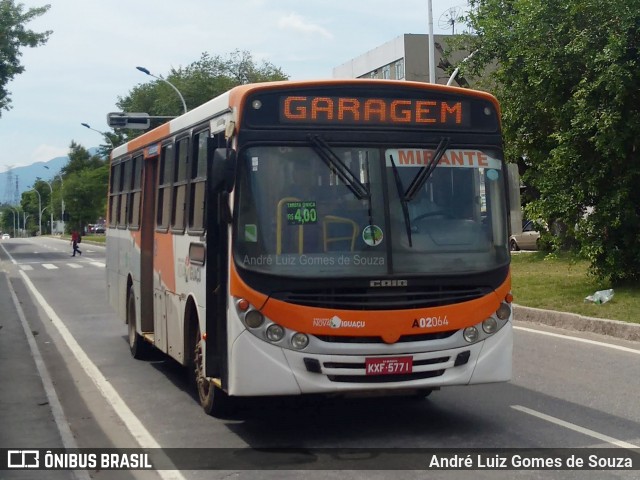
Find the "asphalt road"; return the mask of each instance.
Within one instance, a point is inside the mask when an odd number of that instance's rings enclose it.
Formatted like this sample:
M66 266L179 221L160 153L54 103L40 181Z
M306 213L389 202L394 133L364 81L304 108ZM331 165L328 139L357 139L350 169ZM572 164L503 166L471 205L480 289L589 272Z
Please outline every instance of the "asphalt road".
M129 356L125 326L106 305L104 247L82 244L83 256L71 258L68 242L50 238L4 240L0 245L0 405L0 447L84 448L135 447L295 448L314 449L392 448L616 448L621 454L640 447L640 343L515 322L514 373L511 383L442 389L421 401L397 398L339 399L306 399L276 398L247 400L233 418L219 419L205 416L187 385L182 367L159 355L148 361L136 361ZM343 470L340 458L332 459L332 470L305 471L305 458L296 458L290 470L146 472L99 471L79 472L9 472L0 471L0 478L141 478L185 479L216 478L456 478L639 478L640 471L441 471L401 470L390 473L382 463L379 470Z

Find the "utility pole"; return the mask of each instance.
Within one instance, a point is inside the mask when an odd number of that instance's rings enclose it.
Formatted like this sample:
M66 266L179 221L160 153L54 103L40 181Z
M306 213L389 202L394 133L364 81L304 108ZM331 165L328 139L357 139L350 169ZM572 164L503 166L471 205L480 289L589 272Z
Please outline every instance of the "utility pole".
M429 83L436 84L435 75L435 50L434 41L432 4L432 0L428 0L428 30L429 52Z

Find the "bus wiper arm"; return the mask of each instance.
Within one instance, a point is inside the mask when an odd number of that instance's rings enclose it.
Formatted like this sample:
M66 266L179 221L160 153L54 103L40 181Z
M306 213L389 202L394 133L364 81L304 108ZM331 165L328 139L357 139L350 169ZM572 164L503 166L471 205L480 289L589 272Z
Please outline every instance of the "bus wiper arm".
M449 145L450 141L450 137L442 137L433 156L427 165L423 166L414 178L404 195L404 199L408 202L412 201L419 190L423 187L425 183L432 174Z
M357 199L361 200L370 198L369 189L355 176L347 166L333 151L326 141L318 135L310 135L309 139L314 149L329 168L335 171L339 177L351 191Z
M390 159L394 176L395 183L398 194L400 198L405 224L407 236L408 238L409 246L412 247L411 224L410 220L407 201L404 193L404 189L397 167L395 163L392 155L390 155Z

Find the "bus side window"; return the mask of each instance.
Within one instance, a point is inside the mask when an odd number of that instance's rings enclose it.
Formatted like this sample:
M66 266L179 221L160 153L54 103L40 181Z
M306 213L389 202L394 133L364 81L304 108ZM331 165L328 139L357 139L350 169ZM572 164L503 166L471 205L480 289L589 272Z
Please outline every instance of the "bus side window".
M121 169L122 163L117 163L112 165L111 170L111 179L109 204L109 227L113 228L118 225L119 198L120 188Z
M120 180L120 191L118 225L121 228L126 228L127 224L127 212L129 192L131 188L131 169L132 163L131 159L128 159L122 163L123 171Z
M190 175L191 183L189 205L189 231L202 233L206 228L206 194L208 139L209 134L208 129L196 134L194 140L194 159L192 163Z
M188 181L187 175L189 158L189 138L183 138L177 142L176 163L176 167L174 171L173 201L172 222L171 221L172 230L176 232L183 232L185 227L186 192Z
M129 214L129 228L136 230L140 225L140 200L142 193L142 155L138 155L133 158L131 185L131 192L129 195L129 208L128 206Z
M162 146L159 172L158 191L156 206L157 210L156 221L158 229L166 230L169 225L171 206L171 187L173 175L173 144L167 144Z

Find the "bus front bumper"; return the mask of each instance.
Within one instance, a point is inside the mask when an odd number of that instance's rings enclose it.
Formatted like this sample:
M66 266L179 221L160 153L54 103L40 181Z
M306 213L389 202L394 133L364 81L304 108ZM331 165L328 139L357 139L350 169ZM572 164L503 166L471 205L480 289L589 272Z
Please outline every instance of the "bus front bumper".
M511 377L513 335L511 322L507 322L498 332L482 341L464 347L428 352L385 355L320 355L284 349L268 343L245 331L234 342L230 352L230 370L228 394L239 396L297 395L304 394L337 394L353 392L408 390L417 390L449 386L509 381ZM387 357L411 357L411 373L367 375L365 364L373 358L378 359Z

